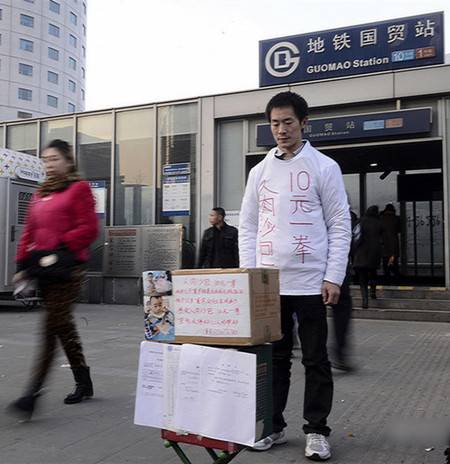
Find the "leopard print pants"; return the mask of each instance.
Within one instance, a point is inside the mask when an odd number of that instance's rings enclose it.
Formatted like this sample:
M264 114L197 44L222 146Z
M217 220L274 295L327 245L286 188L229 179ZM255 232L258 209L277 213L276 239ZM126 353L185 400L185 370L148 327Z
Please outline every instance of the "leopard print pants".
M44 381L48 374L55 356L58 338L60 342L72 368L86 366L86 363L80 338L75 323L72 312L72 307L78 297L84 277L84 273L81 269L77 269L71 281L55 283L47 283L40 286L45 313L42 326L42 332L37 359L33 373L32 386L33 389L40 389Z

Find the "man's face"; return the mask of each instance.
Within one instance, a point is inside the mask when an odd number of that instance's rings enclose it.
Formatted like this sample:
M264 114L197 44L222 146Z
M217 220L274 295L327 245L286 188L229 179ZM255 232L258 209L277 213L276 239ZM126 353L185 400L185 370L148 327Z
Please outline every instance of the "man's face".
M298 118L295 113L293 108L289 106L290 107L276 107L271 110L271 129L275 140L280 150L284 152L286 151L293 152L299 147L302 139L301 132L306 122L306 116L301 122Z
M212 227L220 223L220 220L222 216L219 215L216 211L212 210L209 215L209 221Z

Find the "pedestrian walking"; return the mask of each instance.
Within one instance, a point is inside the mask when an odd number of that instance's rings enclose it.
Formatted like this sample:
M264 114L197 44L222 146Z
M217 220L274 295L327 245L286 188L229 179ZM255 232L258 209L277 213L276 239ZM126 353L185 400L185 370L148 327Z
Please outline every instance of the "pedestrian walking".
M303 428L306 438L305 456L315 460L325 460L332 456L327 438L330 432L327 419L332 407L333 381L327 351L327 335L326 304L336 304L339 298L340 288L345 276L351 237L349 207L341 171L336 162L314 149L308 141L302 139L302 132L307 121L308 105L302 97L292 92L283 92L274 96L267 105L266 112L277 147L269 151L265 158L250 171L240 213L239 246L241 267L274 267L280 270L281 319L282 339L273 344L273 434L255 443L254 450L263 451L287 442L285 431L287 425L283 415L289 394L293 340L293 313L297 316L302 353L302 362L305 368L304 417L306 422Z
M396 215L396 211L393 204L387 204L380 215L382 227L382 251L383 273L387 283L392 282L392 277L398 280L399 274L399 252L400 248L399 243L399 235L401 231L401 224L400 217Z
M369 286L370 288L370 297L376 300L377 270L380 264L381 256L381 245L382 227L380 219L378 206L374 205L369 207L360 222L361 228L361 236L360 243L354 251L353 266L358 276L362 299L362 308L368 308L369 294Z
M224 209L220 207L216 207L211 210L209 217L210 228L206 229L203 235L200 252L198 268L239 268L238 230L235 227L228 225L225 221L226 214Z
M88 366L84 356L81 341L72 314L72 307L79 294L84 275L83 265L88 259L88 247L96 238L98 230L94 199L89 184L81 179L76 170L71 146L63 140L53 140L47 147L41 156L48 177L33 196L27 215L26 223L19 245L17 255L17 272L14 278L15 282L36 278L42 295L45 314L43 320L43 335L40 342L30 381L24 395L10 405L9 410L27 419L31 418L38 398L54 359L58 339L69 361L76 384L75 388L63 401L67 404L73 404L93 396L93 387Z
M332 306L332 314L334 334L334 351L331 362L333 368L348 372L354 369L350 361L350 340L352 324L351 322L352 316L353 305L350 287L352 275L352 257L350 252L347 267L346 276L342 284L338 303ZM356 214L350 209L351 225L352 231L359 220Z

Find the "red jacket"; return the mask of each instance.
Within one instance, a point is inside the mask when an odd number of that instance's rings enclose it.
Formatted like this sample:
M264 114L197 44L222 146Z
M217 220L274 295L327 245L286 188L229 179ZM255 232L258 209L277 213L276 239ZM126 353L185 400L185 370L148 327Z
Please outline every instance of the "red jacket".
M35 250L49 250L54 249L63 244L75 254L75 258L81 262L87 261L89 256L88 247L96 239L98 232L98 223L95 211L95 202L89 184L84 181L73 182L66 190L52 193L48 196L42 197L35 193L28 210L26 224L18 248L16 259L19 262L27 258L30 251Z

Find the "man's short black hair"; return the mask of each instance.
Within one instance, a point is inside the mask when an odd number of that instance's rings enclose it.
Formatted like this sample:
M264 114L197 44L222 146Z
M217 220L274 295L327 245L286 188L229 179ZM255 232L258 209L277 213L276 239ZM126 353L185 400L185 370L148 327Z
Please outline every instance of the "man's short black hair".
M226 214L224 209L221 207L215 207L211 209L217 213L217 214L223 216L221 217L225 218Z
M279 108L292 107L299 121L302 121L308 114L308 105L305 99L296 93L289 91L279 93L270 99L266 107L266 111L265 112L267 120L271 123L271 112L273 108Z

